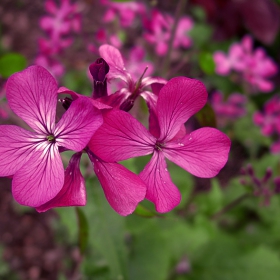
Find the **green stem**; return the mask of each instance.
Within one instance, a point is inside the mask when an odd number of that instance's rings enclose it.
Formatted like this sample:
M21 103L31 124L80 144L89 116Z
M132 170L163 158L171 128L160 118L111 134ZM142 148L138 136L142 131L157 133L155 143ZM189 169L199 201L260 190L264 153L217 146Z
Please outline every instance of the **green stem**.
M213 215L211 216L211 220L215 220L219 219L222 215L229 211L238 205L244 200L247 198L251 197L253 195L250 193L246 193L242 195L234 200L219 211Z
M177 26L182 12L184 10L187 0L180 0L177 6L175 15L175 19L174 24L171 31L171 36L168 45L168 51L164 61L162 69L163 69L163 76L165 75L168 70L169 67L171 54L173 46L173 43L176 33Z

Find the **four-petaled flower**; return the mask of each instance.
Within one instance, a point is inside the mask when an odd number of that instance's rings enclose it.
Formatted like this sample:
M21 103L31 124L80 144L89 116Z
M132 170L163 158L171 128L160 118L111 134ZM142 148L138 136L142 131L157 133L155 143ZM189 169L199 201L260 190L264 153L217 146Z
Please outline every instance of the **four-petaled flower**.
M184 128L184 123L204 106L207 100L207 93L205 88L202 83L196 80L183 77L178 77L172 79L160 90L150 131L128 113L117 110L113 110L103 114L104 122L102 126L96 131L88 145L92 152L105 161L120 161L128 159L128 158L153 154L150 161L139 175L142 180L147 184L147 191L146 198L155 203L157 212L165 212L169 211L179 204L181 196L177 188L172 182L168 172L165 157L175 163L195 176L204 177L214 177L227 162L230 145L230 140L226 135L216 129L207 127L199 129L187 135Z
M33 207L39 207L56 197L63 187L64 183L68 184L64 179L64 170L61 158L59 152L60 148L73 150L78 152L84 149L95 131L102 123L102 116L99 110L94 108L91 102L86 98L80 98L72 102L71 106L64 114L57 124L55 123L58 87L56 81L47 70L40 66L32 66L21 72L16 73L9 78L6 85L7 100L11 109L30 126L32 130L28 130L12 125L4 125L0 126L0 176L13 176L12 187L12 192L16 201L21 204ZM67 202L63 206L67 206Z

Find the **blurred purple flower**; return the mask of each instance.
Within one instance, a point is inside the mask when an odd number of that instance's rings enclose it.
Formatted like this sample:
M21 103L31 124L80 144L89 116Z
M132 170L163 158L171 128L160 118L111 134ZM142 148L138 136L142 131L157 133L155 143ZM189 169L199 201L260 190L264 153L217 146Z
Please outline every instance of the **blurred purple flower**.
M40 66L32 66L21 72L13 74L8 80L6 85L7 99L12 110L30 126L31 130L26 130L13 125L4 125L0 126L0 176L13 176L12 187L12 192L16 201L21 204L33 207L39 207L49 202L57 196L63 188L64 184L68 185L67 172L64 176L64 170L61 158L59 154L59 149L70 149L78 152L85 148L92 135L102 123L102 114L85 98L80 98L74 101L62 117L58 123L55 122L58 88L56 81L47 70ZM68 193L66 199L64 196L63 206L68 206L75 202L84 204L84 190L82 185L78 183L76 193ZM78 196L78 201L74 198Z
M258 178L255 174L255 171L252 166L253 165L248 164L247 167L242 169L241 172L243 176L241 180L241 184L251 187L253 192L254 196L260 197L263 199L261 203L261 206L269 206L271 197L274 195L279 193L280 189L280 178L278 177L273 178L273 173L271 168L269 166L266 170L264 175L262 179Z
M113 161L121 161L129 158L153 154L151 159L139 176L147 185L147 191L146 198L155 203L158 212L168 212L180 203L181 196L177 188L172 182L168 172L165 157L178 165L192 174L199 177L214 177L227 162L230 145L230 140L226 135L213 128L201 128L187 135L182 133L182 128L187 120L204 106L207 100L207 93L203 84L196 80L183 77L178 77L170 80L167 84L163 86L159 93L158 99L153 117L155 125L148 130L128 113L117 110L112 110L104 114L104 123L92 138L89 144L90 150L100 158L108 162Z

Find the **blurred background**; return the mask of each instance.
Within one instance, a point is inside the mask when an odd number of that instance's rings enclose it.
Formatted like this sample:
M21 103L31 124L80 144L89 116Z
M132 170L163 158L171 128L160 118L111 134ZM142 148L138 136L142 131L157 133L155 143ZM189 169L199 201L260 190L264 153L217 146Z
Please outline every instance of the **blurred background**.
M138 80L148 65L145 75L169 79L176 76L185 76L201 80L207 88L209 96L207 105L185 124L188 131L207 126L215 127L227 134L233 142L228 162L216 178L208 179L197 178L168 161L168 167L173 181L181 191L182 199L180 205L167 214L156 214L153 204L147 201L142 202L132 215L125 217L118 215L109 205L87 159L82 157L81 169L86 179L88 203L85 207L56 208L40 214L33 209L16 204L11 194L11 178L0 178L0 279L6 280L65 280L93 279L102 280L112 279L121 280L238 280L278 280L280 276L280 103L280 0L190 0L168 1L52 0L0 0L0 124L11 124L24 125L9 108L5 94L5 84L10 75L31 65L36 64L44 66L55 76L60 86L65 86L84 95L91 95L93 88L88 66L100 57L98 49L103 44L110 44L120 50L126 67L133 79ZM146 125L149 111L143 101L139 100L130 112ZM148 156L122 162L126 167L138 174L148 161ZM109 92L113 94L120 82L108 84ZM63 152L66 166L71 155Z

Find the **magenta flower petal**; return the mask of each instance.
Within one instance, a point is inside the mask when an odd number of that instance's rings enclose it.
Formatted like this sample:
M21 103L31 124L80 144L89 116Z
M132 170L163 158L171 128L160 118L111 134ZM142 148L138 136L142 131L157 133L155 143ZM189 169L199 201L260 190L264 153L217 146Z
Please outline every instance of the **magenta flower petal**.
M216 129L206 127L208 128L202 128L194 131L180 140L167 142L163 150L164 155L171 161L175 163L192 174L199 177L207 178L216 176L226 163L228 159L228 155L230 147L230 140L225 134Z
M138 176L146 183L147 187L147 191L146 198L154 203L158 212L162 213L170 211L180 203L181 197L180 193L176 186L172 183L163 154L162 152L154 152L154 153L150 161L145 167L143 171Z
M103 115L104 119L104 123L93 136L88 145L91 151L96 155L102 159L109 162L119 161L134 157L146 155L152 153L156 142L156 139L149 133L145 127L128 113L123 111L113 110Z
M61 119L58 123L54 132L57 137L57 141L58 145L62 146L69 149L76 151L81 151L88 143L90 139L94 133L101 125L103 121L102 116L99 110L95 108L92 104L86 97L81 97L74 101L73 101L70 107L63 115Z
M124 66L124 62L121 54L118 49L110 45L105 44L100 46L99 51L100 56L107 62L110 67L110 71L107 75L108 79L117 78L119 78L125 81L126 81L131 78Z
M55 80L47 70L40 66L32 66L23 71L13 74L8 80L6 86L6 91L8 102L12 110L32 128L38 133L52 131L55 124L55 119L57 99L57 84Z
M161 132L159 140L162 141L168 141L172 139L177 133L180 129L182 124L184 124L191 116L199 111L205 104L207 100L207 92L205 86L199 81L194 79L190 79L185 77L177 77L170 80L160 91L157 104L158 118Z
M34 207L38 207L54 198L59 192L63 186L64 180L64 170L61 158L56 145L50 145L45 142L41 142L38 146L34 147L34 151L31 151L32 155L27 164L23 166L14 174L12 184L12 192L15 199L20 204Z
M29 152L33 146L36 140L34 139L36 138L34 133L13 125L1 125L0 128L0 176L8 176L12 175L24 165L31 157L32 153Z
M94 157L90 157L94 165L94 170L104 191L106 198L111 206L115 211L121 215L125 216L131 214L135 209L138 203L144 199L146 194L146 186L144 182L138 176L127 169L123 166L117 163L107 163L100 160Z
M80 166L80 161L82 153L77 153L72 156L70 160L67 168L65 171L65 179L63 187L59 193L51 200L35 209L39 212L44 212L50 209L55 207L76 206L82 206L86 205L86 194L85 181L80 171L79 164Z
M157 138L160 136L160 129L158 121L157 113L156 108L158 97L157 95L153 93L148 91L145 91L140 94L146 102L147 105L149 110L149 130L152 135Z

